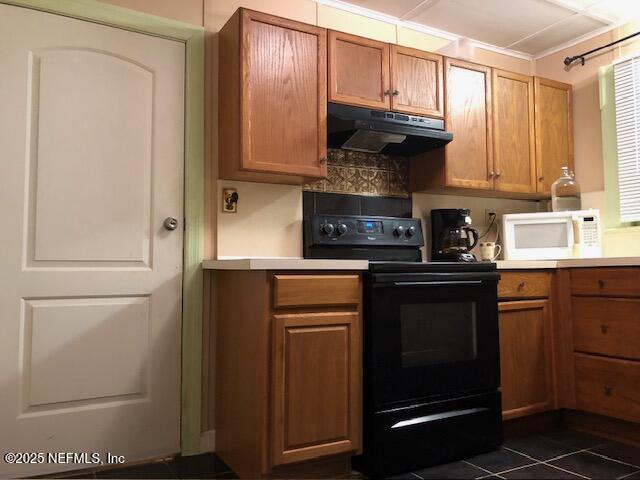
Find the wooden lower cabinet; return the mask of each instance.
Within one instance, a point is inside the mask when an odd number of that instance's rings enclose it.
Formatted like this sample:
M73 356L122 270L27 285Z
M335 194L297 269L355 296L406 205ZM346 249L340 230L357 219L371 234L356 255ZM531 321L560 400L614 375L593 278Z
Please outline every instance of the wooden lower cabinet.
M576 391L576 403L578 409L640 424L640 362L575 353Z
M544 411L554 409L554 387L552 365L552 335L549 299L506 302L499 302L499 317L502 401L503 419L510 419Z
M360 421L359 417L361 398L360 378L361 362L359 316L357 312L323 312L310 313L276 314L273 321L272 364L273 385L272 402L272 462L277 465L306 460L334 454L355 451L360 448Z
M359 452L361 447L362 386L361 277L359 273L345 272L328 273L316 272L218 271L215 275L215 297L217 303L216 334L216 383L215 410L216 452L240 478L258 478L283 475L305 476L318 474L318 462L333 463L342 458L346 469L348 456ZM301 294L308 285L307 295Z

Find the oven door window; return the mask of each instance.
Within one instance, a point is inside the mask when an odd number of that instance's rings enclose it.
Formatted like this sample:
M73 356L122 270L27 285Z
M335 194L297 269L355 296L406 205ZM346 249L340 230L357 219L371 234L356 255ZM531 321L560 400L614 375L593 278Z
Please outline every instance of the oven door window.
M412 368L432 365L474 361L478 358L476 304L475 302L454 303L444 302L442 303L410 304L404 304L400 306L401 362L402 368Z
M497 290L495 282L488 284L480 284L407 286L383 285L372 288L365 321L365 366L371 374L373 400L377 406L385 406L426 397L492 390L498 387L500 375L499 364Z

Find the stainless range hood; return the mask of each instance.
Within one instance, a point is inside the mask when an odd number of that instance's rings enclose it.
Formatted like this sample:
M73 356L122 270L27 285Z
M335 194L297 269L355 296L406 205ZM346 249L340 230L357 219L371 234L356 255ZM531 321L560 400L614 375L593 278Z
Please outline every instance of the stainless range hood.
M444 120L392 112L380 111L340 104L328 103L328 146L332 148L338 148L371 153L383 153L395 155L411 156L446 145L454 136L450 133L444 131Z

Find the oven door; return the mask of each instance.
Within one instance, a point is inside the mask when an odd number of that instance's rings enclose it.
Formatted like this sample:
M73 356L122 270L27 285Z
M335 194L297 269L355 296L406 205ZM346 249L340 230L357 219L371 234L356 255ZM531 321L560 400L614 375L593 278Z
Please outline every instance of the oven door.
M496 389L500 381L497 293L498 272L476 272L473 273L372 274L367 291L368 297L365 330L365 356L368 389L376 407L433 396Z

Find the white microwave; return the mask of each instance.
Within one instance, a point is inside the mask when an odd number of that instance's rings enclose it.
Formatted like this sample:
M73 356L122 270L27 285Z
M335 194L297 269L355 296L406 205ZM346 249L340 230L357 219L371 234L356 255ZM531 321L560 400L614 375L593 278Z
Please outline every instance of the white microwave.
M599 210L582 210L580 211L529 213L527 214L505 214L502 219L504 256L505 260L532 260L602 257L602 233Z

